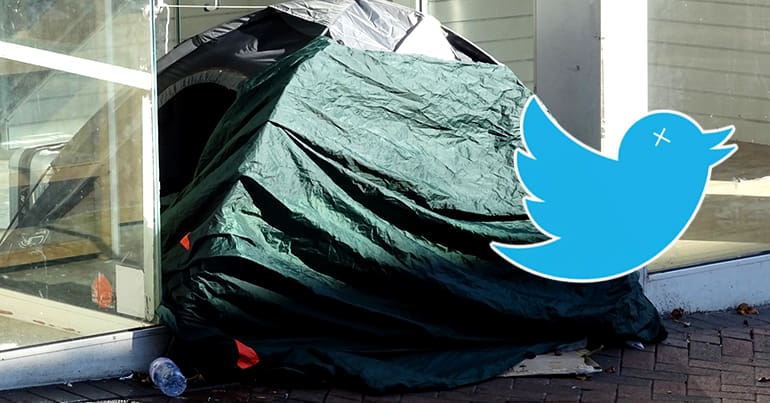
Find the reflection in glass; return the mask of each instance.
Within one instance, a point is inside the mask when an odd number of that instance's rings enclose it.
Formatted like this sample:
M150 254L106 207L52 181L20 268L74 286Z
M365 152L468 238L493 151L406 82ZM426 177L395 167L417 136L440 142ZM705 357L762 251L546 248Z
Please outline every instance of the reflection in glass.
M735 124L736 131L732 139L740 148L731 158L716 168L706 191L706 197L699 213L682 239L672 249L651 265L650 270L660 270L753 255L770 250L770 139L770 43L766 39L770 31L765 23L770 17L770 9L766 5L693 1L650 0L649 9L649 109L675 109L692 115L706 130Z
M0 61L0 349L143 326L152 319L154 278L153 239L147 232L154 227L153 209L154 195L147 186L155 181L146 169L153 156L146 154L152 138L152 26L148 10L150 0L46 0L42 1L13 1L14 5L0 15L0 43L8 57Z

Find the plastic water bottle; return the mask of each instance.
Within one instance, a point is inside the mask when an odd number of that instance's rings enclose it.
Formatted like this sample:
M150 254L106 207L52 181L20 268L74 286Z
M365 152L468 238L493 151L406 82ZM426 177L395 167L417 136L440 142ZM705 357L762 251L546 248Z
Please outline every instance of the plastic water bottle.
M186 378L174 362L166 357L159 357L150 364L149 373L152 382L167 396L172 397L176 397L182 394L185 390L187 386Z

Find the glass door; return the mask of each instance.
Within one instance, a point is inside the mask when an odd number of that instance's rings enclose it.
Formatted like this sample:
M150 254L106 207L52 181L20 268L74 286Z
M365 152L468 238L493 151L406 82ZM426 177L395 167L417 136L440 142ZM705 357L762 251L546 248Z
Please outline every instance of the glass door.
M649 109L676 109L694 117L704 128L713 129L733 124L736 129L730 141L739 147L737 152L713 171L701 209L692 224L680 240L648 269L653 272L765 254L770 250L770 114L770 45L768 41L770 10L766 4L702 2L656 0L648 2L649 69Z
M152 0L11 0L0 15L0 350L151 325L158 295L157 277L156 224L155 122L153 109L154 65Z

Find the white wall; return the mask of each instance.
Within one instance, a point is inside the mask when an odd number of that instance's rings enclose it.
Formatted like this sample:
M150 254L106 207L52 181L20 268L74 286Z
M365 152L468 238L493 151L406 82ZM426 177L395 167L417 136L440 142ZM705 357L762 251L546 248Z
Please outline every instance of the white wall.
M539 97L562 127L585 144L598 150L601 146L601 108L602 104L601 81L600 0L575 1L571 0L550 0L537 3L535 12L536 26L535 52L536 60L535 65L537 85L536 90Z
M663 108L680 110L691 115L707 129L735 123L737 129L733 139L770 144L770 2L763 0L718 1L682 0L649 0L649 108Z
M475 43L501 62L507 65L529 88L534 89L534 0L429 0L427 12L437 18L449 28Z

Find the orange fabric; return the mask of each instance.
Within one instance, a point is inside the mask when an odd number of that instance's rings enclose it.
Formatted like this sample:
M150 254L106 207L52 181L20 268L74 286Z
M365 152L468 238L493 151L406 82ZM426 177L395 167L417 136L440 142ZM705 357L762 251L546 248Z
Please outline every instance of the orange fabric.
M189 237L190 233L187 233L180 241L180 243L185 249L189 251L190 249L190 241Z
M260 360L256 352L251 348L245 345L237 340L234 340L236 344L238 351L239 355L238 359L237 366L242 369L246 369L251 367L257 364Z

